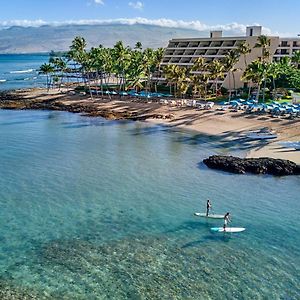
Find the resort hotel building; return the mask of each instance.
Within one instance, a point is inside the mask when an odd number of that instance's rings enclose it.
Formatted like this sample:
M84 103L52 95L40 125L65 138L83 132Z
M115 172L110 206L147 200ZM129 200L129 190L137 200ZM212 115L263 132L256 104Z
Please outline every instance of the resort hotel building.
M210 31L210 37L204 38L192 38L172 39L165 50L163 59L161 65L165 66L170 64L174 64L179 66L192 67L197 58L202 57L208 62L209 62L215 59L222 59L230 50L235 49L243 42L248 43L252 52L246 55L246 63L248 64L262 56L262 52L261 48L253 48L257 42L257 37L262 34L262 26L249 26L246 30L246 35L237 37L226 37L222 36L222 31ZM292 56L294 52L300 50L300 38L281 38L277 36L267 36L270 40L270 45L269 49L270 55L270 60L276 61L285 56ZM241 77L246 67L243 55L242 54L235 66L237 70L234 75L236 88L240 88L244 86L244 82L241 81ZM220 84L227 89L229 88L229 77L228 73ZM231 89L233 84L231 79Z

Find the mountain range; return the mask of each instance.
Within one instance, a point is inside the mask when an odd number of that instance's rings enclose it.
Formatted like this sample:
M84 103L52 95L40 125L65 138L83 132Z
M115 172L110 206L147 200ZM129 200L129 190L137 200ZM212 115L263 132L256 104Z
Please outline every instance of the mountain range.
M182 37L195 37L208 36L208 32L191 29L164 27L153 25L136 24L132 25L122 24L96 25L78 25L63 25L57 26L49 25L45 25L38 27L30 27L14 26L0 30L0 53L31 53L55 51L63 51L67 50L75 36L81 36L86 39L88 47L97 46L101 44L106 47L112 47L117 41L121 40L127 45L133 47L137 41L141 42L144 48L149 47L154 48L165 47L170 39Z

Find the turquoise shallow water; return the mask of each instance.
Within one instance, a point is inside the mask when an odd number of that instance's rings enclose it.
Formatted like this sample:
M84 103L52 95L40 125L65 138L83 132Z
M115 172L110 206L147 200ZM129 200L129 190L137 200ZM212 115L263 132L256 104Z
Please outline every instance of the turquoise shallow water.
M46 82L46 77L38 74L38 70L42 64L48 62L49 55L40 53L38 54L0 54L0 90L7 90L24 88L41 87L45 86Z
M136 122L112 122L98 118L94 119L63 112L31 111L0 111L0 293L1 299L24 299L27 295L39 299L140 299L299 299L300 291L299 273L300 269L299 201L300 177L243 176L227 174L210 170L201 164L202 159L213 153L231 151L219 147L215 140L194 134ZM222 222L201 220L193 216L194 211L204 211L206 198L212 199L215 213L232 212L234 225L248 228L244 233L232 235L214 234L208 229Z

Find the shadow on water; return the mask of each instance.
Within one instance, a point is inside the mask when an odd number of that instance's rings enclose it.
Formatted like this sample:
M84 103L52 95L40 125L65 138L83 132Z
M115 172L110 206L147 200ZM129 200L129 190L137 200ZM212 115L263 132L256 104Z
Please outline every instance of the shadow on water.
M63 128L69 129L73 129L89 127L96 127L113 126L117 124L117 122L115 121L111 121L97 120L87 121L89 120L78 123L80 122L62 122Z
M174 141L190 145L194 145L207 144L212 146L217 149L228 149L232 151L236 150L241 151L248 151L252 149L256 149L261 148L265 146L270 142L266 141L260 140L256 141L247 139L249 138L242 137L238 134L227 133L220 135L214 135L214 136L204 133L200 133L202 134L197 134L189 136L189 135L178 137Z
M5 122L0 122L0 126L10 126L27 124L36 123L40 121L46 120L54 117L50 114L49 115L47 114L39 115L41 114L31 115L23 115L19 114L18 116L18 120L10 120Z
M211 222L209 221L202 222L198 221L187 221L185 222L184 222L180 225L172 229L165 231L165 233L175 233L181 231L186 231L197 230L205 228L210 229L212 226Z
M180 133L184 132L184 135L179 135L173 136L173 141L176 143L182 143L188 145L205 145L212 146L216 149L222 150L227 149L231 151L248 151L252 149L259 149L270 143L266 140L251 140L246 137L242 136L240 132L233 133L229 131L222 134L216 135L212 135L204 133L200 133L186 132L186 131L168 126L157 125L148 127L130 129L130 133L135 136L140 135L150 135L166 133Z
M228 242L231 240L231 236L227 234L222 234L212 233L212 234L204 236L202 239L189 242L181 246L182 249L193 247L197 247L202 244L206 242L212 241L215 242Z
M131 129L129 131L130 134L134 136L146 135L150 135L157 134L166 133L175 132L174 130L168 127L159 125L155 125L157 126L146 127L142 127Z

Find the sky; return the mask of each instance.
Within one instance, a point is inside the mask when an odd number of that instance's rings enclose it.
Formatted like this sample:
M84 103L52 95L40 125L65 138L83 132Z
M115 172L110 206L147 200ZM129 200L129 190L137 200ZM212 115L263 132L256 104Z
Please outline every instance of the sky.
M0 21L0 26L21 25L39 25L57 22L63 23L67 21L80 22L84 22L81 20L104 20L111 23L115 22L140 23L190 28L202 30L214 28L227 29L225 28L234 27L239 31L244 30L245 25L259 24L266 28L265 33L279 34L286 36L295 36L300 33L300 20L299 16L300 6L299 0L206 0L142 0L138 1L134 0L90 0L1 0Z

